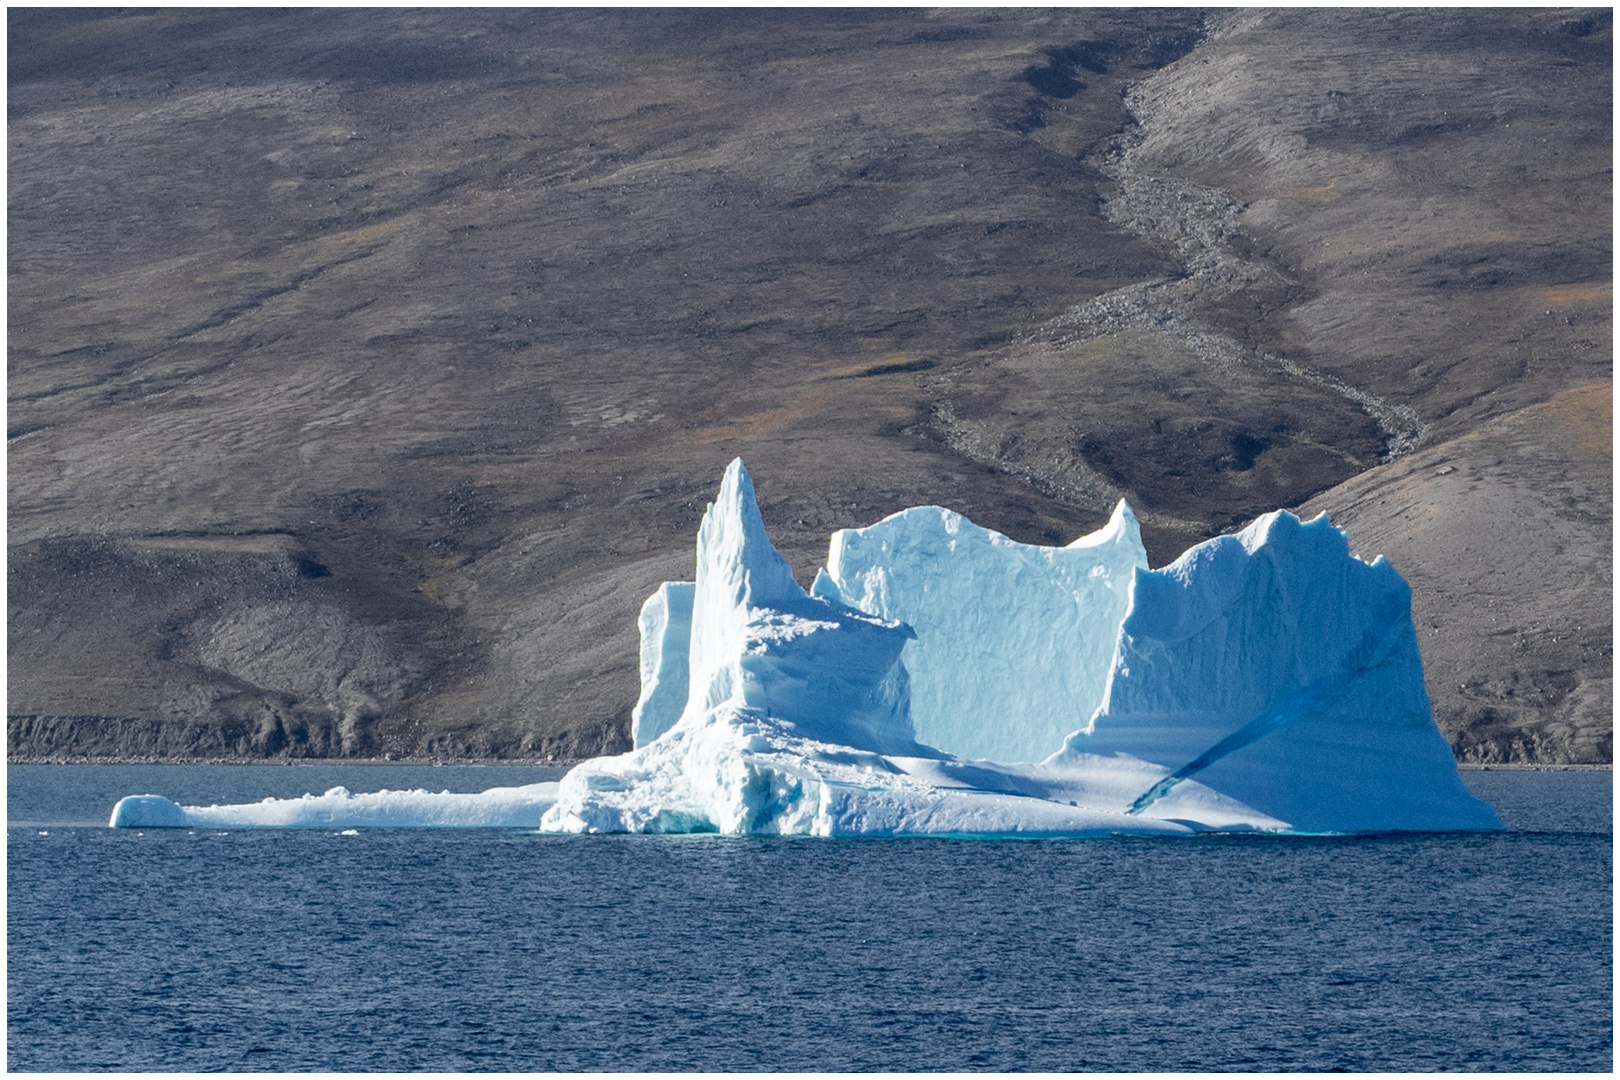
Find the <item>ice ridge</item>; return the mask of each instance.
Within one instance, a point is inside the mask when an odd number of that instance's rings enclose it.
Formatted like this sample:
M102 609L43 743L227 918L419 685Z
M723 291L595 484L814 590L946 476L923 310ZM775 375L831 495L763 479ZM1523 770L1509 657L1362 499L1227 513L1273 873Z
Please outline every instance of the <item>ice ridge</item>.
M429 792L423 789L352 794L342 786L292 799L267 798L256 803L203 806L182 806L165 797L150 794L126 796L114 806L108 825L115 828L347 828L374 827L405 828L534 828L543 812L556 800L557 782L543 782L530 785L492 788L480 793Z

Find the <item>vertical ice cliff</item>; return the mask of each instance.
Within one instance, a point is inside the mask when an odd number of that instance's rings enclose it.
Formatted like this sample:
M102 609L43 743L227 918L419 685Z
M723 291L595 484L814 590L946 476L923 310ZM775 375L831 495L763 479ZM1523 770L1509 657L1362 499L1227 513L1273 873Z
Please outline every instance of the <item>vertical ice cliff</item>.
M1199 544L1162 571L1138 571L1130 611L1123 623L1104 698L1088 728L1069 738L1064 754L1124 753L1168 767L1172 773L1132 802L1139 813L1191 777L1303 832L1497 828L1494 811L1470 795L1458 776L1452 753L1432 720L1410 608L1410 589L1382 556L1369 565L1351 555L1345 535L1321 516L1308 523L1282 510L1261 517L1239 533Z
M1040 761L1061 749L1067 736L1086 724L1101 701L1119 630L1128 607L1133 571L1149 567L1134 514L1122 500L1105 527L1062 548L1020 544L938 506L908 509L867 528L835 532L826 565L811 591L883 618L903 621L916 632L901 654L911 684L911 716L918 740L954 755L1006 763Z
M684 710L688 694L688 653L695 582L664 582L645 602L639 615L641 695L632 712L633 745L639 747L647 744L674 725Z

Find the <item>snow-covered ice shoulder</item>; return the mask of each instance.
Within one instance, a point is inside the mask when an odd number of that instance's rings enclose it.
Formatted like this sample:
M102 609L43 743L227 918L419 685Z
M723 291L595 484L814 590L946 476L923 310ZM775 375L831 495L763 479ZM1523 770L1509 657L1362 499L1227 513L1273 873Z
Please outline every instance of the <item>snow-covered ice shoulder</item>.
M767 539L746 469L734 460L698 534L695 582L666 585L643 608L642 690L634 751L585 762L563 777L543 831L1032 836L1249 830L1311 832L1500 829L1493 810L1469 794L1429 713L1405 584L1384 560L1362 563L1324 517L1305 525L1285 511L1265 516L1240 534L1200 544L1163 571L1149 571L1134 518L1123 502L1105 528L1062 549L1021 545L938 507L917 508L834 537L827 565L807 595ZM687 691L678 711L670 688Z

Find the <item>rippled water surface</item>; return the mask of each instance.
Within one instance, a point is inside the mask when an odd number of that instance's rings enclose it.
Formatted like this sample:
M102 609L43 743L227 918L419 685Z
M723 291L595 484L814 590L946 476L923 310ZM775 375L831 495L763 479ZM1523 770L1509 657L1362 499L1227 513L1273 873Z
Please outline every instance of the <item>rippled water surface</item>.
M1508 833L1319 839L1232 837L1058 841L778 840L705 837L548 837L508 831L117 831L102 827L117 796L148 791L195 803L246 801L342 786L468 790L554 778L557 771L519 768L9 766L8 775L8 1050L12 1070L1025 1070L1605 1070L1612 1065L1612 779L1609 773L1465 773L1469 786L1499 809Z

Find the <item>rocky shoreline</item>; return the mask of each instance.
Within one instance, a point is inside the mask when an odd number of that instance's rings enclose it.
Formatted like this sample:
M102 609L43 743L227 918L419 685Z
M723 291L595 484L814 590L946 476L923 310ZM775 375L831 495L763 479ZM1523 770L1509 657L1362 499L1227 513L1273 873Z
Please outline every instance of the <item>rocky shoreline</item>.
M581 760L552 761L541 759L457 759L416 757L351 759L345 758L217 758L173 759L148 756L130 756L126 757L52 756L48 757L8 757L7 765L85 765L108 766L159 765L188 766L199 765L282 766L431 767L461 766L478 767L531 767L550 770L571 768Z

